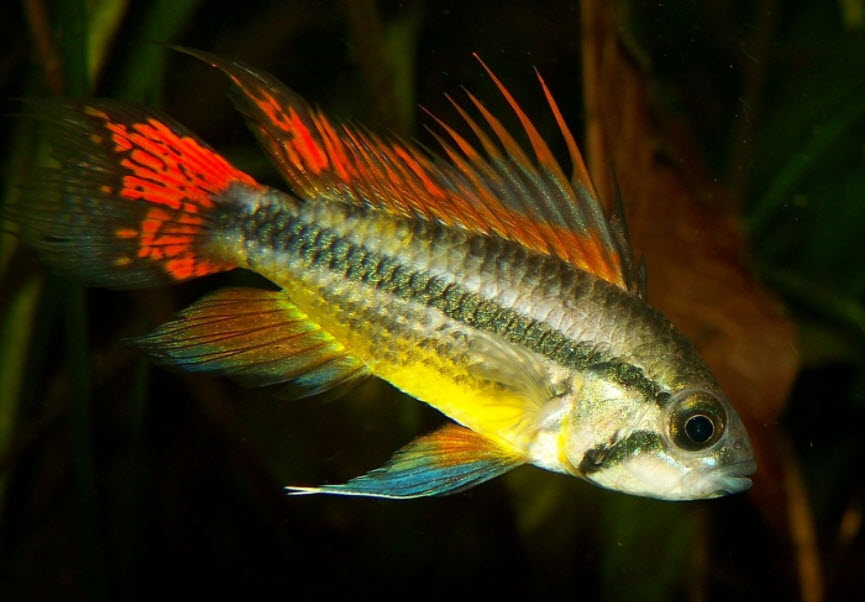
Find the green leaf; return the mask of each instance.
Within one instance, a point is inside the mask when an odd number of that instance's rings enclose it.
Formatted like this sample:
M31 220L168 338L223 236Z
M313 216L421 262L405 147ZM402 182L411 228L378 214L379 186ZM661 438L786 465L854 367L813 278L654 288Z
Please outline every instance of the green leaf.
M90 71L88 67L88 58L89 54L87 44L89 27L87 6L85 2L80 0L69 0L56 4L55 25L59 42L58 46L61 52L64 83L64 95L79 97L87 95L90 90Z
M10 301L4 315L0 319L0 457L5 457L13 440L26 359L29 351L31 338L31 329L36 313L37 302L42 288L42 280L37 277L31 277L22 283L20 287L12 293ZM4 496L5 475L0 472L0 507Z
M194 14L202 0L157 0L152 3L139 28L133 51L122 71L123 75L116 87L116 97L159 105L167 53L171 51L163 45L172 42Z
M108 57L112 42L120 26L129 6L129 0L91 0L89 13L90 17L88 47L88 56L89 78L91 82L96 81Z
M677 599L687 574L696 528L696 516L689 506L611 494L603 509L602 576L606 600L630 600L637 599L647 602Z

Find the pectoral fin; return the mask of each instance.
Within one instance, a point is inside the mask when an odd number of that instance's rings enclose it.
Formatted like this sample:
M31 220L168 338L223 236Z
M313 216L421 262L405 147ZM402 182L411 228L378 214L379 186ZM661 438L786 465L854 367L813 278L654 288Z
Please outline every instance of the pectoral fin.
M388 498L411 498L451 494L474 486L503 474L523 463L525 459L469 429L454 424L450 424L434 432L418 438L401 449L383 466L342 484L313 487L286 487L290 494L313 494L317 493L352 496Z
M499 384L507 390L513 392L515 399L524 400L519 409L527 414L533 414L555 396L553 385L544 367L540 362L537 355L525 348L511 343L501 336L478 330L468 340L468 360L474 373L478 376Z

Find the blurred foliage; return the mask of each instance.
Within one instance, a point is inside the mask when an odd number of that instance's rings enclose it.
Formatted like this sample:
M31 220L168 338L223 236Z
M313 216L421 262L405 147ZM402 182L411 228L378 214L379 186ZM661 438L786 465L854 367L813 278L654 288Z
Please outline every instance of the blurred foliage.
M284 498L280 486L346 479L380 464L401 444L441 422L435 412L374 381L341 400L286 403L222 380L154 371L123 339L141 334L208 290L254 278L247 274L222 275L166 290L120 293L80 288L43 272L10 235L0 237L0 592L4 600L149 599L171 588L175 595L257 598L266 595L370 592L381 596L450 595L483 587L486 594L617 600L850 598L863 591L865 487L860 476L865 456L858 425L865 416L865 37L863 0L655 3L615 1L619 37L648 87L655 130L650 140L620 140L618 145L674 148L671 132L687 131L695 145L668 160L707 177L697 202L743 221L751 248L744 261L781 297L798 327L803 364L780 424L761 425L779 431L793 446L773 451L788 471L761 467L753 495L690 504L667 504L603 491L570 478L527 468L455 497L399 503L335 498ZM489 100L496 96L470 54L475 50L496 70L559 152L564 151L530 68L538 66L576 130L585 116L580 4L575 2L457 1L219 1L26 0L2 3L0 25L6 51L0 58L3 98L59 94L107 96L160 105L253 175L278 186L280 180L225 99L226 82L206 66L167 50L171 42L233 56L269 71L336 116L363 122L373 130L401 132L433 146L417 117L417 103L454 122L444 92L458 95L463 84ZM4 198L12 198L41 155L27 121L12 118L2 131ZM803 565L802 538L785 515L804 502L804 521L813 519L819 562ZM761 478L785 490L791 506L768 511L760 496ZM809 567L818 571L816 586L802 577ZM800 468L803 493L794 493Z

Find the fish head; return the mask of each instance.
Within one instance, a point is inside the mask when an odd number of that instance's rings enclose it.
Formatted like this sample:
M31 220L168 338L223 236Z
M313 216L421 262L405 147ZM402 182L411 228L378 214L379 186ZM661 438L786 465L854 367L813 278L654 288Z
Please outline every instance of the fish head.
M654 404L642 413L630 417L631 424L624 428L618 428L609 440L583 455L578 469L585 478L603 487L637 495L668 500L690 500L712 498L745 491L752 485L748 475L755 473L756 467L750 442L742 421L720 391L700 388L679 391L662 404Z

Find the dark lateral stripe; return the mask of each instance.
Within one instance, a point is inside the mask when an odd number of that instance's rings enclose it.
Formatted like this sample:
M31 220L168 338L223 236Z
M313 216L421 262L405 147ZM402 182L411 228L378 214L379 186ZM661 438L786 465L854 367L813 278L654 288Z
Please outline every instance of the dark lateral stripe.
M660 434L649 431L635 431L617 443L611 444L602 444L586 451L577 468L584 475L590 475L599 471L621 463L626 458L634 455L637 450L644 452L659 451L663 450L664 445Z
M448 282L401 262L400 258L379 253L349 241L330 230L302 220L275 205L261 205L238 223L245 238L301 258L313 267L323 267L357 283L373 287L401 298L434 307L449 317L473 327L490 331L562 365L584 372L592 372L604 378L641 392L644 398L663 405L669 396L638 367L615 357L606 357L589 343L572 340L542 321L528 318L479 295L465 290L458 284ZM486 248L489 240L478 237L467 242L477 255L494 255L496 251ZM419 224L418 236L434 242L439 233L434 230L430 232L428 224ZM488 262L497 259L491 256L482 258ZM229 219L238 220L236 214Z

